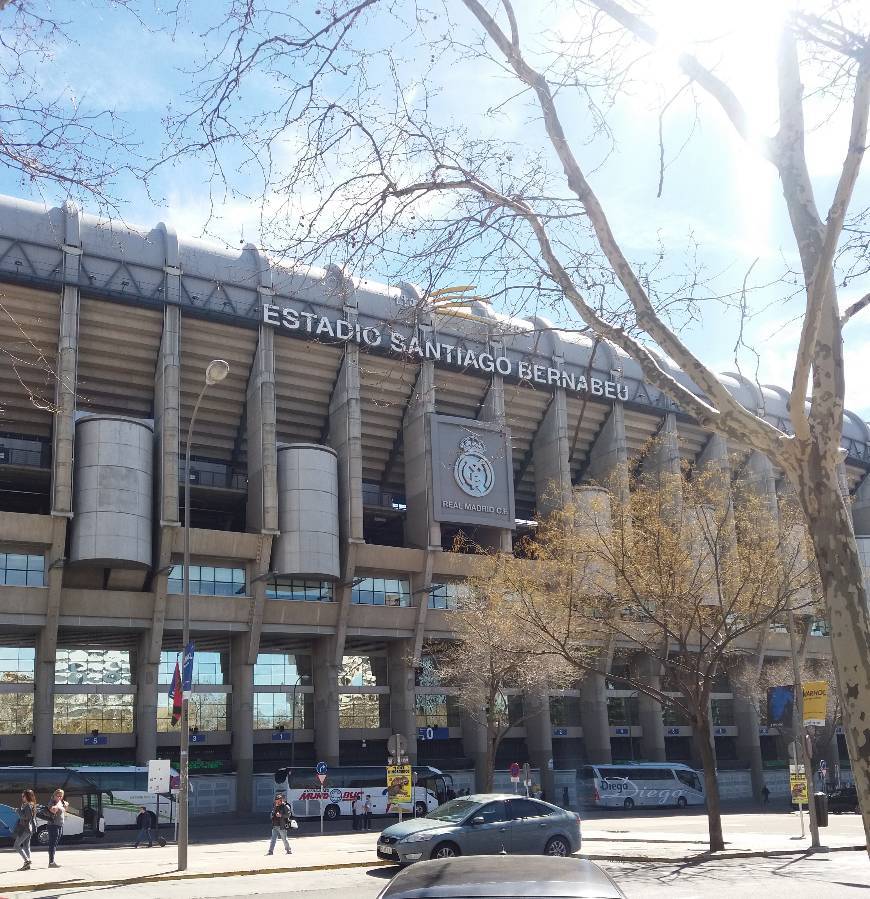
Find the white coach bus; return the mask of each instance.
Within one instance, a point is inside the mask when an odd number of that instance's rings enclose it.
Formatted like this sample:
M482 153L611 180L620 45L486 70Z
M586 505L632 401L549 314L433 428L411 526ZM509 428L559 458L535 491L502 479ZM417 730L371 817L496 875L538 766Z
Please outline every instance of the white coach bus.
M698 772L686 765L674 763L633 763L629 764L601 764L584 766L580 773L580 800L593 807L632 809L636 807L674 806L682 808L704 804L705 800L702 780Z
M312 768L298 768L293 772L288 768L280 768L274 776L276 791L284 793L296 817L320 817L322 804L324 819L331 820L351 816L354 798L363 803L367 796L371 798L372 812L378 816L396 813L388 794L386 780L386 769L382 766L341 766L330 769L324 785L320 785ZM430 766L413 766L413 773L415 782L412 788L414 816L421 817L445 802L452 788L452 777Z
M75 769L103 791L111 794L110 798L104 799L102 808L106 827L131 827L135 825L140 806L154 812L160 825L171 824L175 822L178 773L171 769L172 792L158 795L147 792L148 770L146 766L83 766Z

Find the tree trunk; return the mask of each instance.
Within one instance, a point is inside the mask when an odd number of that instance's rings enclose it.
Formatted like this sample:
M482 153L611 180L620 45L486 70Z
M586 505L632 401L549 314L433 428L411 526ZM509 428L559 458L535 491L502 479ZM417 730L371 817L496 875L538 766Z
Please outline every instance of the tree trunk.
M861 564L849 511L844 502L835 473L811 459L805 481L795 485L805 514L818 565L823 593L831 627L831 643L842 708L842 715L853 775L862 812L866 844L870 852L870 618Z
M494 782L494 772L497 748L498 746L498 735L492 732L491 728L488 727L486 756L485 777L482 792L490 793L493 792Z
M721 819L721 808L718 781L716 775L716 762L711 741L712 737L709 718L705 716L700 721L696 717L693 729L693 736L703 767L706 806L708 821L710 852L723 851L725 847Z

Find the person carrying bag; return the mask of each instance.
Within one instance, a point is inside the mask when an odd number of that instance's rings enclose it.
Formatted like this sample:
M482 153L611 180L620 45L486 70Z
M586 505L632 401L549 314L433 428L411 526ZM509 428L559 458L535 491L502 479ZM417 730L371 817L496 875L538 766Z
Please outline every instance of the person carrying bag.
M287 838L288 832L299 827L293 816L291 807L285 802L283 794L276 794L271 816L271 823L272 827L270 844L267 854L272 855L278 839L282 840L287 855L293 853Z
M21 794L21 805L18 810L18 819L13 831L14 840L13 847L22 856L24 863L20 870L29 870L31 865L30 842L37 830L36 819L36 797L33 790L27 789Z

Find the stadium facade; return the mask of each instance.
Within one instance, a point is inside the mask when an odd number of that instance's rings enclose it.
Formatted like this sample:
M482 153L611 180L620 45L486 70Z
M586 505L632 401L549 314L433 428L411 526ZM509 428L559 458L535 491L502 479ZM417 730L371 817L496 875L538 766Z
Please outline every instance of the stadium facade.
M643 464L673 467L682 459L728 463L775 495L782 478L766 457L708 434L642 378L637 364L607 345L559 333L543 320L505 319L480 303L449 314L426 308L414 287L349 280L338 268L294 270L273 265L250 244L236 253L180 237L161 223L150 231L97 221L70 207L51 209L0 197L0 296L3 318L0 387L0 756L3 764L131 763L178 755L178 734L169 721L168 689L181 639L181 561L184 478L191 482L192 632L196 645L192 769L235 773L239 808L251 807L253 775L287 764L291 745L297 764L384 764L388 736L405 733L413 760L449 769L473 768L484 756L480 729L412 658L425 658L426 641L451 636L451 607L474 559L451 550L458 530L506 551L539 515L584 482L604 480L658 433L663 448ZM498 762L529 761L543 772L611 759L692 760L691 726L664 716L654 701L592 677L573 690L562 691L507 736ZM782 757L782 743L723 679L712 699L719 766L759 770ZM870 559L870 429L857 415L846 413L842 474L865 558ZM721 381L745 404L785 429L787 390L724 373ZM190 470L184 471L184 435L210 359L228 360L229 376L206 392L197 417ZM745 648L768 661L788 654L788 635L775 629ZM823 621L805 641L810 657L830 653ZM619 646L612 665L644 663Z

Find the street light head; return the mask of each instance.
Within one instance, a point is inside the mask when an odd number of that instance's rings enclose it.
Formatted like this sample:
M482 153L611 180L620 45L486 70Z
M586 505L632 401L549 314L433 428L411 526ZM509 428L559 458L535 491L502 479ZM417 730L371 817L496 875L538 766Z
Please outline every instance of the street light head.
M225 379L229 372L229 365L224 359L217 359L211 361L206 368L205 379L207 385L211 386Z

